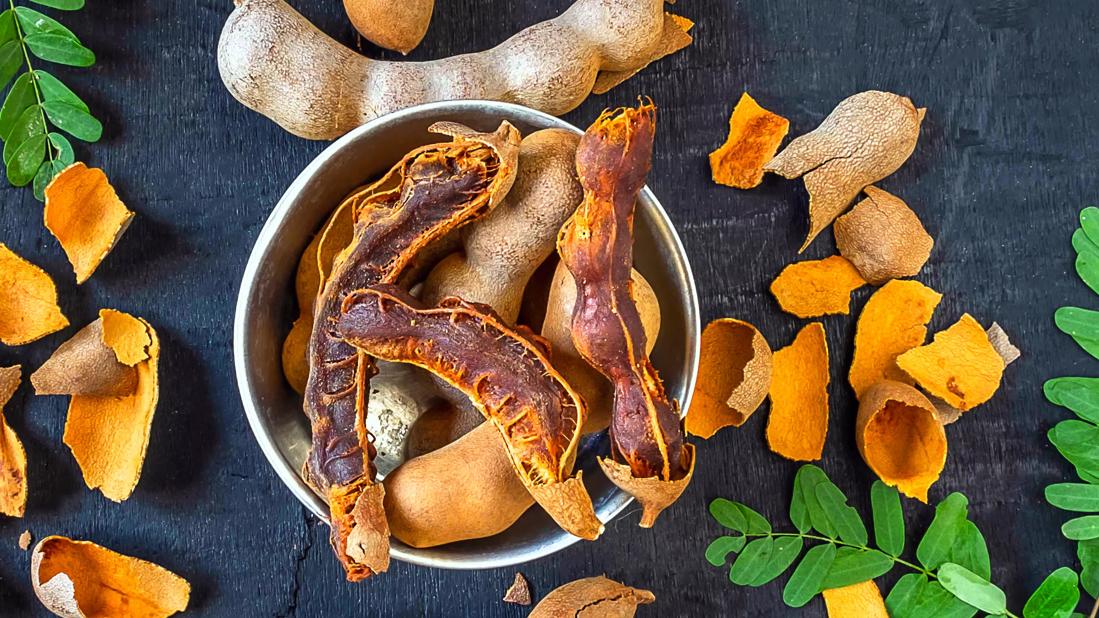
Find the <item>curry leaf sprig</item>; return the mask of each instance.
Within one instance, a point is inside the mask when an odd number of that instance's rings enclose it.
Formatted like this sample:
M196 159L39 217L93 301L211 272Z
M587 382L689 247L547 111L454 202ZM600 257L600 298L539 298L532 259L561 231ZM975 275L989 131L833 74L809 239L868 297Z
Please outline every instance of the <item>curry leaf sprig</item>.
M878 578L899 565L912 571L899 579L884 601L892 618L972 617L979 611L991 615L1015 617L1007 608L1005 592L991 582L991 565L985 538L968 516L968 501L963 494L953 493L937 505L934 518L916 548L914 560L903 558L906 534L900 496L896 490L877 480L871 489L873 545L867 527L856 509L849 505L843 493L818 466L803 465L795 477L789 516L795 531L777 533L766 518L744 504L719 498L710 503L710 513L717 522L734 533L716 538L707 548L705 558L714 566L723 567L735 553L728 577L733 584L757 587L775 580L801 558L784 587L783 600L789 607L802 607L823 590L843 587ZM1080 599L1076 573L1066 567L1051 574L1025 605L1023 618L1069 616Z
M64 133L83 141L97 142L102 134L102 125L83 100L54 75L33 65L32 58L74 67L88 67L95 63L95 56L74 33L56 20L34 9L15 5L14 0L8 0L8 8L0 13L0 90L11 84L0 110L0 138L3 142L3 157L7 179L14 187L32 184L35 197L42 201L45 187L57 174L75 160L73 146ZM61 10L78 10L84 6L84 0L31 0L37 4Z

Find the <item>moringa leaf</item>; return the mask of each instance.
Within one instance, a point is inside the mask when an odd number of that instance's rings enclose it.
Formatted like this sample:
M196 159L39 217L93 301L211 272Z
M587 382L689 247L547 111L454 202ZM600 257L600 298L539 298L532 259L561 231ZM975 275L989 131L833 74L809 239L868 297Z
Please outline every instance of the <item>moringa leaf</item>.
M730 569L729 574L730 581L738 585L750 586L759 572L768 563L774 548L774 541L772 537L766 536L752 541L742 550Z
M764 585L772 581L787 570L800 554L804 544L802 537L795 536L775 537L772 551L766 564L760 568L750 585L755 588Z
M895 564L893 558L877 550L864 550L847 547L840 547L837 551L836 556L822 584L823 589L839 588L873 579L887 573Z
M723 566L727 561L728 553L736 553L743 549L746 543L745 536L721 536L711 542L705 551L705 556L707 561L714 566Z
M961 601L947 591L936 581L930 581L925 574L911 573L900 578L885 600L889 615L893 618L970 618L977 613L977 609Z
M953 563L948 562L940 566L937 573L938 580L942 587L962 601L980 610L992 615L1003 615L1006 611L1006 596L1003 591L985 579L963 567Z
M18 34L16 28L14 12L9 8L0 13L0 43L5 43L9 41L18 41Z
M834 527L838 536L845 542L860 546L865 546L869 540L866 528L856 510L847 504L847 498L838 487L830 482L818 484L815 491L819 502L827 517Z
M74 39L60 34L33 34L24 38L24 42L30 51L36 56L44 60L75 67L85 67L92 66L95 62L95 56L93 52Z
M747 523L741 510L737 507L737 503L723 498L717 498L710 503L709 507L709 511L712 517L721 525L732 530L743 533L747 531Z
M758 512L743 504L734 502L734 504L740 511L744 517L746 524L746 533L752 535L759 535L770 534L772 530L771 524Z
M976 525L967 519L961 526L950 552L949 561L960 565L986 579L991 579L990 557L985 539Z
M829 542L814 546L807 551L803 559L795 569L784 588L783 599L788 606L795 608L803 607L807 603L822 590L822 584L836 556L837 551L835 545Z
M922 565L929 570L933 570L949 560L955 543L965 524L968 511L968 500L963 494L955 492L951 494L936 506L934 517L917 548L917 558Z
M19 147L30 138L44 134L46 129L39 106L35 104L25 109L15 123L4 144L3 157L5 165L9 165Z
M1099 475L1099 449L1095 449L1094 445L1099 443L1099 427L1082 421L1074 420L1063 420L1048 431L1048 438L1062 455L1078 468L1090 475Z
M44 101L56 101L66 103L90 113L89 108L83 100L57 78L50 73L43 70L39 69L34 71Z
M17 78L8 93L0 110L0 139L7 140L19 118L27 108L35 103L36 99L31 74L25 72Z
M24 58L22 53L22 49L18 41L11 40L0 45L0 89L6 87L11 80L19 71L22 66Z
M837 538L837 532L835 527L820 504L816 491L817 487L823 483L831 484L830 480L821 468L811 464L806 464L800 468L795 478L795 491L801 491L811 524L811 528L832 539Z
M1077 253L1090 252L1099 255L1099 245L1096 244L1088 237L1083 229L1079 228L1072 234L1071 240L1072 246Z
M1079 483L1058 483L1045 487L1045 499L1053 506L1063 510L1079 512L1092 512L1099 513L1099 485Z
M1099 244L1099 208L1092 206L1083 208L1079 215L1080 228L1093 244Z
M26 185L32 181L45 157L46 134L39 134L22 142L6 165L7 178L12 185L18 187Z
M1092 597L1099 597L1099 540L1094 539L1079 542L1077 548L1077 556L1081 566L1080 580L1082 588Z
M36 10L21 6L16 6L15 11L16 17L26 36L42 34L49 34L63 36L79 43L79 39L73 32L56 20Z
M1068 567L1061 567L1051 573L1035 591L1025 604L1023 611L1023 618L1070 618L1080 599L1077 574Z
M905 525L899 493L896 488L889 486L876 479L871 488L871 500L875 543L882 551L892 556L899 556L903 552L905 543Z
M56 175L65 169L66 166L57 159L46 159L40 166L33 180L33 192L36 198L40 201L44 201L45 197L44 193L46 188Z
M1082 419L1095 423L1099 423L1099 379L1093 378L1085 378L1066 377L1047 380L1043 386L1043 391L1047 399L1057 405L1070 409Z
M57 152L57 159L65 166L72 165L75 161L75 156L73 148L69 140L59 133L51 131L48 135L50 142Z
M1078 275L1085 284L1095 293L1099 295L1099 255L1091 253L1089 250L1084 252L1079 253L1075 262L1075 267Z
M45 101L42 106L51 122L62 130L79 139L89 142L96 142L101 138L103 129L102 124L86 111L76 106L60 101Z
M800 468L795 477L789 511L789 516L792 523L799 532L803 534L809 532L812 528L812 523L806 500L805 495L801 488L801 479L802 472Z
M60 10L71 11L78 10L84 7L84 0L30 0L37 4Z
M1070 335L1079 346L1092 356L1099 359L1099 336L1099 312L1089 310L1076 307L1061 307L1055 313L1054 318L1056 326L1063 332Z
M1089 515L1072 519L1066 522L1062 526L1062 532L1065 537L1071 540L1084 541L1099 539L1099 515Z

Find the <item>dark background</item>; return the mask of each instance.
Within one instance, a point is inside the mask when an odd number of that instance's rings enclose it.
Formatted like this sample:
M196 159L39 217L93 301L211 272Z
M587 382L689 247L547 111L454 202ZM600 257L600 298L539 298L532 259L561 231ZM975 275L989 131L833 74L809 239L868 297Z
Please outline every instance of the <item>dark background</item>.
M1052 326L1051 314L1060 304L1097 304L1072 273L1069 239L1078 210L1095 199L1099 145L1099 62L1095 45L1099 6L1089 1L1046 3L1030 0L862 2L682 0L674 9L697 21L694 46L656 64L606 96L594 97L565 118L584 127L603 108L651 95L660 107L656 156L650 182L679 229L698 279L704 320L733 315L756 323L775 349L787 345L803 321L779 312L766 286L795 253L806 231L806 196L800 183L770 178L757 190L743 192L711 184L705 155L723 141L732 104L747 89L766 107L790 118L792 136L812 130L842 98L869 88L896 91L929 108L915 154L902 169L879 185L903 198L919 213L937 244L919 279L945 294L931 327L937 331L968 311L983 323L999 321L1024 351L995 399L948 429L951 456L931 499L963 490L990 545L994 577L1016 612L1045 575L1059 565L1075 566L1074 548L1057 531L1066 516L1043 503L1042 486L1073 476L1043 435L1064 413L1041 398L1041 382L1052 375L1095 373L1096 365ZM219 81L214 58L218 33L232 6L228 0L92 1L80 13L59 15L99 56L92 70L56 69L106 123L104 141L78 147L78 157L105 170L137 218L93 279L79 288L29 189L0 188L0 240L53 275L72 327L29 346L0 349L0 364L22 363L29 371L104 306L132 312L154 323L163 342L162 392L144 472L133 498L117 505L86 489L62 438L65 398L34 398L25 385L9 405L8 420L26 443L31 495L25 520L0 519L0 614L41 615L28 578L29 555L15 547L21 531L85 538L163 564L193 583L192 614L207 616L521 616L528 611L499 601L515 569L475 573L432 570L395 563L387 575L356 585L346 583L326 543L327 529L298 504L270 470L245 423L231 367L231 316L246 257L266 215L291 180L326 144L297 139L230 98ZM631 508L594 544L583 543L523 567L538 597L571 579L601 574L654 591L658 600L642 615L788 615L778 582L757 590L734 587L702 558L707 543L721 532L705 512L708 501L721 495L753 504L783 527L795 465L768 452L763 437L765 410L742 429L728 429L699 447L699 469L690 488L651 532L637 528L638 509ZM412 58L425 59L486 48L568 6L568 0L441 0L428 37ZM856 408L844 375L852 353L853 316L825 318L833 366L831 430L822 466L866 513L872 475L857 455L852 430ZM297 0L294 4L328 33L353 46L356 40L337 0ZM932 509L906 500L910 526L922 531ZM803 256L823 258L835 250L826 233ZM871 290L855 293L854 316ZM824 615L817 599L802 614Z

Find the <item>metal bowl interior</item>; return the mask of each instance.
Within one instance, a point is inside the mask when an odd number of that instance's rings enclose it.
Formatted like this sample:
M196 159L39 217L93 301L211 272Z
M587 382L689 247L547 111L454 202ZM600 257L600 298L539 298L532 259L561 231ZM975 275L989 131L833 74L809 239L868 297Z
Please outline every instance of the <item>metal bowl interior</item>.
M327 504L303 482L300 472L310 445L310 432L300 398L285 381L281 367L281 345L296 314L293 289L295 272L301 253L328 214L354 188L389 169L402 155L413 148L442 139L426 130L434 121L452 120L485 132L495 129L502 120L508 120L524 134L543 128L556 127L580 130L555 117L513 104L481 101L454 101L418 106L377 119L347 134L320 154L290 185L261 230L246 267L237 303L234 330L234 364L245 413L258 442L273 468L298 500L319 517L327 519ZM687 410L697 371L700 327L697 295L686 255L670 220L648 187L641 196L635 220L635 266L651 283L661 303L662 327L652 358L670 393ZM393 538L392 557L408 562L441 568L478 569L514 565L549 555L580 540L559 529L544 512L535 506L507 531L492 537L424 549L412 548ZM595 458L608 452L606 432L586 438L577 460L600 520L608 522L633 500L604 477Z

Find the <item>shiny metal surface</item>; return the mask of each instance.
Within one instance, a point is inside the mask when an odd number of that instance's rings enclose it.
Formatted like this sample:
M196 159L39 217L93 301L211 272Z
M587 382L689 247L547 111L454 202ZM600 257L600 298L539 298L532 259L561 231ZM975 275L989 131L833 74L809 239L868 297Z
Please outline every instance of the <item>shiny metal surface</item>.
M543 128L558 127L580 132L577 128L557 118L521 106L489 101L454 101L422 105L382 117L348 133L323 151L290 185L261 230L246 267L238 297L234 326L234 365L246 417L265 456L293 495L320 518L327 519L327 506L299 476L311 438L300 397L286 384L281 368L281 345L294 316L294 277L300 255L326 216L349 191L386 170L410 149L444 138L427 133L427 126L439 120L453 120L483 131L494 130L501 120L508 120L524 134ZM652 358L672 395L687 409L697 373L700 329L697 293L688 260L673 226L654 195L646 187L641 196L635 222L635 266L649 280L661 303L662 327ZM515 565L549 555L580 540L562 531L535 505L509 530L493 537L426 549L411 548L393 538L392 557L419 565L459 569L482 569ZM610 521L633 500L604 477L594 457L608 452L606 433L586 438L577 460L601 521Z

